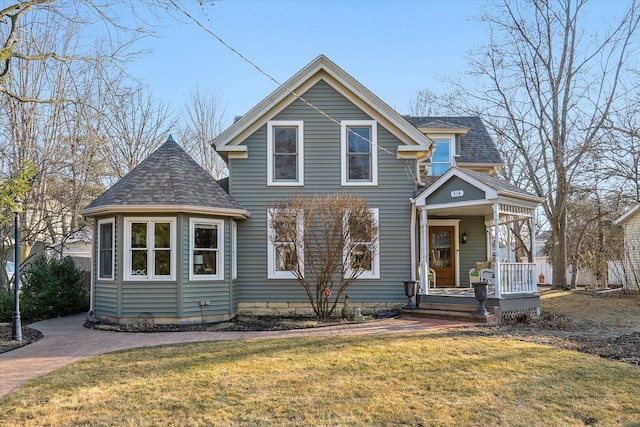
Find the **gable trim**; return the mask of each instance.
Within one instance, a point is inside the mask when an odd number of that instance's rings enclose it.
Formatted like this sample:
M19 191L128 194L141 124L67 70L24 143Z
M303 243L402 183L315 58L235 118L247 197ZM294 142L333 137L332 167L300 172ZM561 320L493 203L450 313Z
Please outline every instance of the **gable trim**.
M209 215L216 215L228 217L246 219L250 217L250 212L242 209L236 209L220 208L201 206L177 205L105 205L80 211L80 214L87 217L96 216L103 214L126 213L174 213L179 212L192 214Z
M323 55L320 55L248 112L248 113L215 138L212 143L218 152L231 152L238 151L236 147L250 135L285 108L319 81L323 80L355 105L380 123L405 144L423 146L425 150L429 150L431 146L430 139L356 80Z

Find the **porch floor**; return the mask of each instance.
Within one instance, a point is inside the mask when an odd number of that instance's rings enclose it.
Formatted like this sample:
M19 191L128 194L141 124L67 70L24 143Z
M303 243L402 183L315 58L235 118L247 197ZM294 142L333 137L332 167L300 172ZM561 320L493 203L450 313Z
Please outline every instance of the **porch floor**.
M475 298L474 289L462 287L448 288L430 288L428 295L420 295L419 308L411 310L407 309L402 310L402 317L427 317L469 320L488 324L498 323L504 318L511 318L523 312L533 315L539 314L539 294L518 294L504 295L500 298L495 298L495 289L493 285L489 285L487 298L485 305L488 315L480 315L476 314L479 304Z

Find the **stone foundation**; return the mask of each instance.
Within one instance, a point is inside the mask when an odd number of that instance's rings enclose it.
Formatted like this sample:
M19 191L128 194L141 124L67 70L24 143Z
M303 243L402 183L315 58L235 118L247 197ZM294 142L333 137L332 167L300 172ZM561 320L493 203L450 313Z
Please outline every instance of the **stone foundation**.
M237 314L240 316L270 316L277 317L300 316L313 316L314 313L309 302L245 302L238 304L238 309ZM401 309L403 304L398 302L378 303L359 303L350 300L349 303L352 308L360 308L363 315L372 315L382 310ZM344 304L338 303L334 315L340 316Z

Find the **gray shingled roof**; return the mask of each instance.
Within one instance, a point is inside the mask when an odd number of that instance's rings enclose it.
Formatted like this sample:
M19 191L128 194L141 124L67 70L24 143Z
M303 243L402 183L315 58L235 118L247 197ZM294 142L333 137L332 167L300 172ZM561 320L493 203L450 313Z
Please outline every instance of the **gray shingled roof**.
M493 175L488 174L476 171L468 170L465 169L463 172L474 178L495 189L498 193L502 193L507 192L518 194L524 196L535 196L532 194Z
M202 167L179 146L171 136L160 147L125 176L94 200L85 210L90 210L105 206L149 206L151 211L153 206L189 206L228 210L244 210Z
M427 117L403 116L407 121L417 128L420 127L443 127L448 128L457 126L460 127L467 127L470 129L466 135L461 138L461 154L457 162L462 164L466 163L479 164L502 164L503 160L494 143L487 131L482 121L479 117Z
M456 168L462 173L467 175L494 189L499 194L509 193L516 197L529 198L535 198L538 197L516 186L511 184L496 176L468 169ZM422 179L425 185L414 193L417 196L436 183L442 176L424 176Z

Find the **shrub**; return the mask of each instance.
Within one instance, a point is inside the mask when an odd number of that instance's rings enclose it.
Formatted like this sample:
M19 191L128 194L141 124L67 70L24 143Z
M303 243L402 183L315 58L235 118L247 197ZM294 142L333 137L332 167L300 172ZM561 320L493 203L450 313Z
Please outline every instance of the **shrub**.
M60 260L43 256L38 258L30 268L25 272L22 286L21 307L21 313L24 318L31 320L36 320L63 316L78 313L89 309L89 300L88 292L83 286L81 273L69 257Z
M15 296L13 292L5 289L0 289L0 322L9 322L12 320L15 303Z

